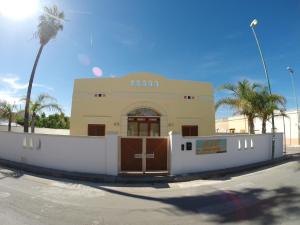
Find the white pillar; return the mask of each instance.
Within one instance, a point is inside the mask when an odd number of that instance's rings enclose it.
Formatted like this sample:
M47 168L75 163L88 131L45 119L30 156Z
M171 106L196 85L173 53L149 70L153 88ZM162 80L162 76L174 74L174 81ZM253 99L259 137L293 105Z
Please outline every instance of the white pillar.
M118 136L117 132L108 132L106 135L106 174L109 175L118 175L118 151L119 147L118 140Z
M179 172L181 168L181 164L183 163L180 158L181 145L181 134L174 132L170 131L172 132L169 132L170 148L170 174L173 175L179 174Z

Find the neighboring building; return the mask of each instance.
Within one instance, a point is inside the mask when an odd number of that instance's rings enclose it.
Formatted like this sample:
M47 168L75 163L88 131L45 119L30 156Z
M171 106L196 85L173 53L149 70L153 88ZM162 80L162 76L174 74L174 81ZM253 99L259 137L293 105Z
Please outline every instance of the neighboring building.
M81 79L75 80L74 86L70 130L70 135L81 135L102 136L109 132L116 132L122 136L167 136L170 131L181 133L185 136L196 136L211 135L215 133L215 119L213 90L211 84L207 83L178 80L170 80L163 77L147 73L135 73L119 78L97 78Z
M240 116L235 116L216 120L216 132L219 133L248 133L248 123L246 118L244 117L246 116L242 116L238 115Z
M300 145L300 126L297 120L297 114L296 110L286 111L287 117L280 116L277 114L275 114L275 124L276 132L280 132L285 133L286 141L286 145ZM216 133L247 133L249 132L248 128L248 124L247 120L245 116L234 116L223 119L216 120ZM255 129L255 133L261 133L262 123L260 119L255 119L254 121ZM267 123L267 132L270 133L272 125L270 120Z

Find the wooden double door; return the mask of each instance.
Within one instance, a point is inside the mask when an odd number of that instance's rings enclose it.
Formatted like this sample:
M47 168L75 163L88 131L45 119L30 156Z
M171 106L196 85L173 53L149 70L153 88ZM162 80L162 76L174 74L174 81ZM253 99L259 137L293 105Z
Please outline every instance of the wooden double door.
M120 172L125 172L152 173L168 173L168 138L153 138L145 137L141 138L137 137L133 137L131 138L127 137L125 138L121 138L121 143Z

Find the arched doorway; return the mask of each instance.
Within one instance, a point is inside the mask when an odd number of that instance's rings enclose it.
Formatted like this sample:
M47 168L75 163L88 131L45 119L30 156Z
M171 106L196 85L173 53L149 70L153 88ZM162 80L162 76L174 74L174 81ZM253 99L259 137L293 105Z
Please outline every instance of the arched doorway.
M154 110L149 108L139 108L129 112L127 115L128 116L127 131L127 136L160 136L160 114Z

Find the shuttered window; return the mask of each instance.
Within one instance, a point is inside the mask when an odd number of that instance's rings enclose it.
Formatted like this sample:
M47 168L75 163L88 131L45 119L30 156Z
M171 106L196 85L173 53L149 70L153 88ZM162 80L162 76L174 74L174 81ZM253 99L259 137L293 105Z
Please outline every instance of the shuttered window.
M198 136L198 126L196 125L183 125L182 128L182 136Z
M88 136L105 136L105 125L103 124L88 124Z

